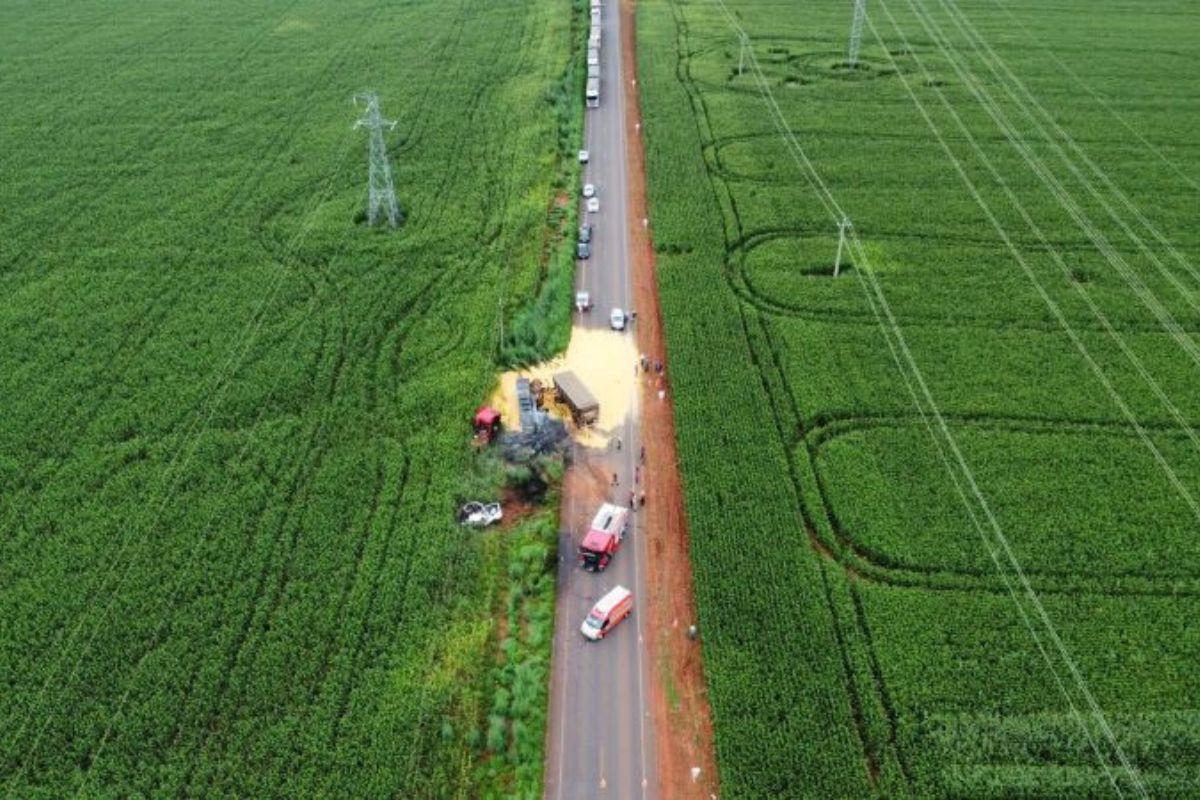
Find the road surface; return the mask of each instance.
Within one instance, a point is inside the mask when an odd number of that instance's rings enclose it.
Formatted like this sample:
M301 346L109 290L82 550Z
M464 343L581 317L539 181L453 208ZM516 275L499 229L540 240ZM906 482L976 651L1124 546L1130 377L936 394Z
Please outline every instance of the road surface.
M632 533L604 573L586 573L577 566L575 555L584 531L563 526L561 539L545 789L547 799L572 800L579 798L658 798L653 724L647 695L650 677L639 598L649 598L645 584L646 550L636 513ZM576 315L576 324L607 328L611 308L629 309L633 301L629 231L624 92L633 90L628 78L621 75L619 0L605 0L602 11L601 68L601 107L585 111L585 146L591 155L583 180L596 186L600 212L580 215L593 225L592 254L576 273L576 289L589 291L594 306L590 314ZM610 498L627 505L640 450L637 388L630 399L631 412L618 432L623 447L587 456L602 463L604 474L618 473L620 481ZM596 600L618 583L634 591L634 613L602 641L586 643L578 628ZM572 508L572 503L591 503L567 494L564 521L590 516L595 508Z

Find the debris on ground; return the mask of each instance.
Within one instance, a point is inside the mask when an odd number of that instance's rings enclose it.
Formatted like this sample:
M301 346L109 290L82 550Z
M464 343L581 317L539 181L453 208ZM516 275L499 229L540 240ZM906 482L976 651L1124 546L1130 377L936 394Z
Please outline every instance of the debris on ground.
M567 455L570 449L570 441L566 424L560 419L549 417L544 420L531 432L507 432L501 435L498 442L500 451L504 459L510 463L527 463L541 456Z

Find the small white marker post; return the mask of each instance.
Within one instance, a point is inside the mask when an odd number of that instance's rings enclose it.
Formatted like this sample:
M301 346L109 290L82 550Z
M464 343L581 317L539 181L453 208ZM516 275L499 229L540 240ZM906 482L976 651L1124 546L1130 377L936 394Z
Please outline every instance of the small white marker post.
M840 263L846 238L846 231L852 227L852 223L848 217L844 217L838 222L839 235L839 239L834 268L833 277L838 277L840 270Z

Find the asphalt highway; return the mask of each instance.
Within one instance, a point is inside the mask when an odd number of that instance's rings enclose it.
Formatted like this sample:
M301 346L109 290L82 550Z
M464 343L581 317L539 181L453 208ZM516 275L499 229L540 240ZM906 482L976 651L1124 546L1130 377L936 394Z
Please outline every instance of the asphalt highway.
M647 695L651 668L644 649L645 634L639 600L648 596L645 585L646 552L636 512L631 532L605 572L591 574L579 568L575 554L587 523L560 531L560 558L548 735L545 792L547 798L657 798L655 738ZM591 255L576 272L576 289L589 291L594 308L587 314L576 313L576 325L607 328L612 307L628 310L633 301L629 232L624 93L634 88L621 71L618 0L605 0L601 14L601 107L586 110L585 145L590 155L584 180L595 185L601 208L595 213L580 212L593 227ZM631 412L616 433L623 447L586 455L601 464L605 474L617 473L620 485L610 490L610 500L627 506L640 450L637 389L630 400ZM623 585L634 593L634 612L609 635L598 642L585 641L578 628L595 601L615 585ZM563 499L568 511L563 521L593 516L595 500L568 496Z

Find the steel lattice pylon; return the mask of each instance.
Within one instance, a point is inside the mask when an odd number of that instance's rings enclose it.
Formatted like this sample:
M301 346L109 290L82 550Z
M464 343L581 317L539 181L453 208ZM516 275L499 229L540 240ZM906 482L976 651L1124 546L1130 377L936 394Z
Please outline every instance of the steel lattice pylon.
M858 66L862 29L866 14L866 6L867 0L854 0L853 18L847 57L847 66L854 68Z
M363 106L363 115L355 124L355 129L365 127L369 130L369 176L368 223L373 226L380 220L381 216L386 216L389 227L394 228L400 223L401 216L395 194L391 169L383 137L384 126L391 130L397 122L383 119L380 112L378 95L374 92L362 92L354 96L354 102Z

